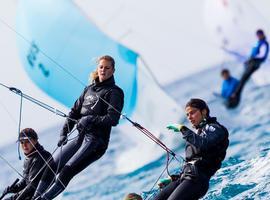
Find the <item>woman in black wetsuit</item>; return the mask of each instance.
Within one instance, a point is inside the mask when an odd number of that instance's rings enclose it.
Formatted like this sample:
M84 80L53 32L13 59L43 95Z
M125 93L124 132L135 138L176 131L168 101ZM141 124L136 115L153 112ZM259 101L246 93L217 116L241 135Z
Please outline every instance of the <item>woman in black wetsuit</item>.
M155 200L196 200L205 195L208 189L210 177L214 175L217 170L221 167L221 164L225 157L227 148L229 144L227 129L216 121L216 118L209 116L210 111L206 103L200 99L191 99L186 105L185 110L189 121L197 131L196 133L182 125L169 125L167 128L177 132L181 132L183 137L186 141L186 149L185 147L186 160L183 171L178 178L170 183L164 188L161 191L155 198Z
M111 131L111 127L117 125L120 117L120 114L113 109L117 109L121 113L124 102L124 93L115 83L113 74L115 70L115 62L113 58L109 56L103 56L98 59L98 65L96 71L92 73L93 83L85 88L83 92L74 105L69 114L69 118L78 120L77 128L79 133L78 137L67 145L67 134L71 131L75 124L74 121L67 119L63 127L58 144L58 146L64 146L61 153L58 154L54 159L55 164L53 168L60 168L58 177L50 188L48 188L54 177L50 175L44 175L37 189L33 199L44 199L48 200L52 199L62 192L74 176L79 173L92 163L100 158L105 152L108 146ZM107 101L112 107L107 105L103 100Z

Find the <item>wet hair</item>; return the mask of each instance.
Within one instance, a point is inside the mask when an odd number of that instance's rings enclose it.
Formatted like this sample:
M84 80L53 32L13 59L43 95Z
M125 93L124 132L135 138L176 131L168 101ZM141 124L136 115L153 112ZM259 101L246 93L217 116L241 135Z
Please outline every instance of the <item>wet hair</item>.
M30 128L26 128L22 130L19 134L19 140L31 139L38 140L38 136L34 129Z
M264 31L262 29L258 29L256 32L257 35L264 35Z
M135 193L129 193L129 194L125 196L124 200L143 200L141 196Z
M208 106L204 100L197 98L193 98L189 100L186 105L185 108L190 107L199 109L201 111L205 109L207 111L206 115L207 119L210 115L210 111Z
M104 56L99 57L96 62L97 62L97 65L101 60L105 60L109 62L110 62L114 70L115 66L115 60L113 59L114 58L108 55L104 55ZM90 76L90 80L94 81L95 80L98 78L98 74L97 69L95 71L91 72Z
M221 74L221 75L228 74L231 72L227 69L222 69Z

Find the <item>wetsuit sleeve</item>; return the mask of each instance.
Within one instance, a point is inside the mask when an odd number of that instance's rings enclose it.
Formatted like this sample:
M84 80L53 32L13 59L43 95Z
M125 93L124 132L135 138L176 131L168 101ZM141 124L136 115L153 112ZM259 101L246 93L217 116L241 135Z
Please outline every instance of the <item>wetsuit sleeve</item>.
M44 165L45 163L41 157L38 158L33 160L33 161L31 164L29 171L29 175L28 180L29 178L30 182L28 185L27 184L16 200L23 200L30 196L32 196L34 193L40 180L42 175L45 168ZM42 167L44 168L42 171Z
M183 135L183 138L191 144L195 146L199 151L206 151L222 141L227 137L227 133L220 127L218 125L212 124L207 127L201 135L195 133L191 130L187 128L181 131Z
M16 184L12 189L12 193L16 193L22 190L26 187L26 179L24 178Z
M77 120L81 117L80 113L84 99L84 96L87 90L87 87L86 87L81 95L75 102L69 113L69 118ZM67 118L63 127L60 135L67 135L73 128L76 122Z
M88 120L88 122L98 126L115 126L117 125L119 121L120 115L115 109L121 112L124 104L124 94L122 90L120 89L112 89L108 95L108 103L112 105L113 106L108 106L107 113L106 115L102 116L95 115L91 115L87 116Z

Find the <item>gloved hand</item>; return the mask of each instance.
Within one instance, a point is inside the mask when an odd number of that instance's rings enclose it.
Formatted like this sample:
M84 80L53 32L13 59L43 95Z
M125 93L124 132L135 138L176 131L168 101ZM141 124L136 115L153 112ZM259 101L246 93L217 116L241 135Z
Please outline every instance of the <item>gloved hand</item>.
M175 132L179 132L185 129L186 127L184 125L180 124L169 124L166 128L170 130L173 130Z
M170 175L171 180L174 181L175 181L181 177L181 176L177 174L172 174L174 175Z
M68 142L67 137L66 135L61 135L57 145L58 145L59 148L61 146L67 144L67 140Z
M93 117L92 115L87 115L89 116L85 116L80 119L77 125L77 128L79 132L85 131L89 129L91 126L91 121Z
M17 192L15 190L15 186L8 186L4 189L3 194L13 193Z
M159 180L158 185L159 188L163 188L168 185L168 184L172 182L172 180L169 176L169 178L164 178Z
M11 193L10 190L10 186L8 186L4 189L3 194L6 194Z

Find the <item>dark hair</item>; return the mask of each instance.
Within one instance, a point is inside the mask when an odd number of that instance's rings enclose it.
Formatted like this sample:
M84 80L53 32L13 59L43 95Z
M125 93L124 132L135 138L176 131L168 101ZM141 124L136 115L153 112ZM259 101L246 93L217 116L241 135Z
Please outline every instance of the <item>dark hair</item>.
M204 100L197 98L194 98L190 99L187 103L185 107L188 108L186 107L191 107L199 109L201 111L205 109L207 111L206 115L208 115L205 117L209 117L210 113L209 107L208 106Z
M108 55L104 55L104 56L99 57L97 61L100 62L98 61L105 60L111 62L113 68L115 68L115 60L113 59L114 58Z
M135 193L131 193L127 195L124 199L125 200L143 200L141 196Z
M258 29L256 32L257 35L264 35L264 31L262 29Z
M38 136L34 129L30 128L26 128L22 130L19 135L19 140L31 139L38 140Z
M228 74L231 72L227 69L222 69L221 74L221 75Z

